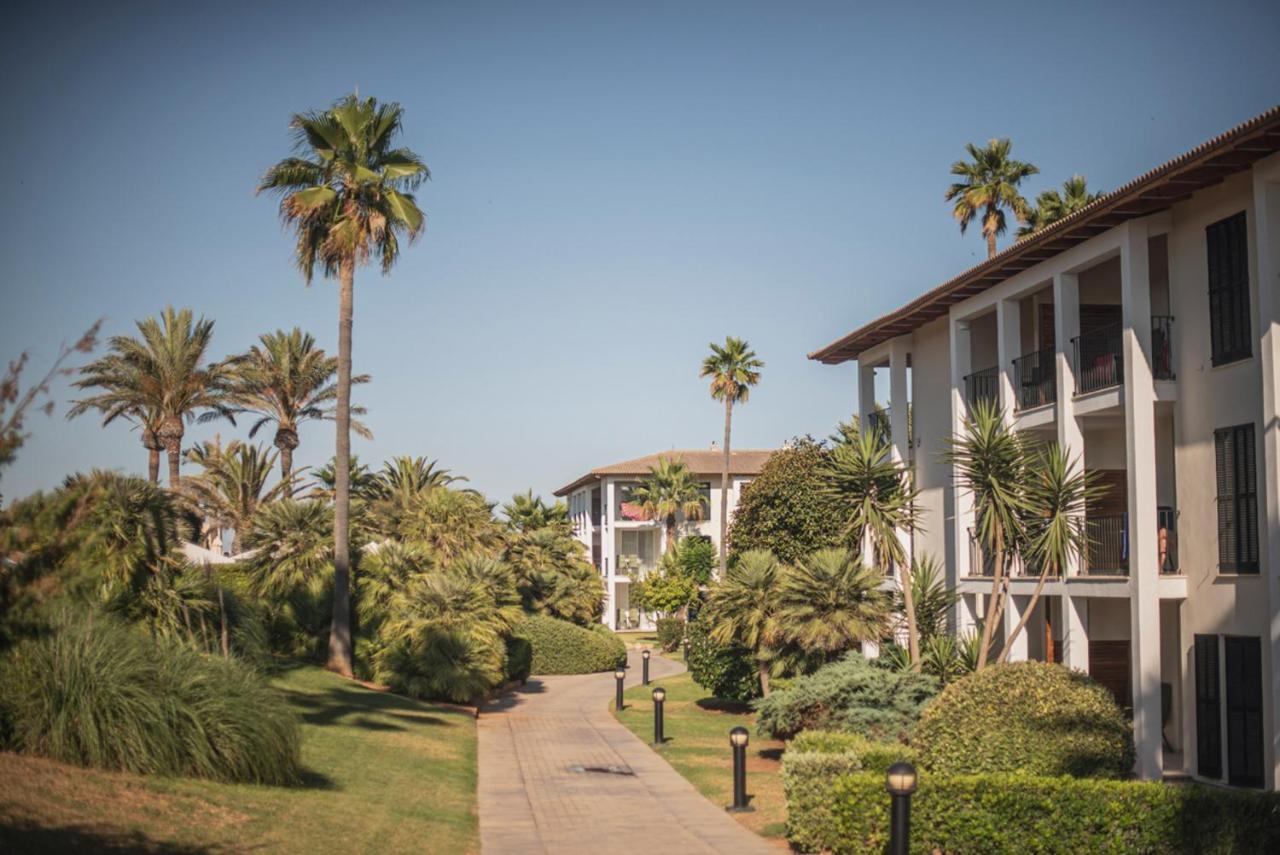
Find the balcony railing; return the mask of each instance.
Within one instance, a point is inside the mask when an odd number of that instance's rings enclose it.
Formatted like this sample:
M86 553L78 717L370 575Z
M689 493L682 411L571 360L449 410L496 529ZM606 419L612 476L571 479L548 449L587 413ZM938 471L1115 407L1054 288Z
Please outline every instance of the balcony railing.
M1153 378L1157 380L1172 380L1176 378L1173 369L1172 336L1172 329L1174 318L1170 316L1152 316L1151 323L1151 337Z
M964 377L965 391L965 398L970 407L976 406L980 401L995 403L999 401L999 372L998 365L971 373Z
M995 564L993 555L988 555L976 536L974 529L968 528L970 556L970 563L969 576L977 576L990 577L994 575ZM1009 576L1039 576L1039 566L1030 567L1024 564L1023 559L1019 556L1015 555L1010 557L1008 570Z
M1157 514L1159 571L1164 574L1175 574L1179 573L1178 556L1178 544L1176 524L1176 514L1171 507L1161 506Z
M1121 350L1122 324L1111 324L1072 339L1077 394L1083 394L1123 383L1123 363Z
M1089 575L1128 575L1129 546L1127 524L1127 514L1097 515L1087 516L1085 522L1086 533L1089 541L1086 553L1085 572Z
M868 429L878 432L882 438L889 439L891 435L891 408L875 409L867 415L867 423Z
M1016 407L1019 411L1055 403L1057 391L1054 367L1054 353L1052 349L1043 349L1019 357L1013 361Z

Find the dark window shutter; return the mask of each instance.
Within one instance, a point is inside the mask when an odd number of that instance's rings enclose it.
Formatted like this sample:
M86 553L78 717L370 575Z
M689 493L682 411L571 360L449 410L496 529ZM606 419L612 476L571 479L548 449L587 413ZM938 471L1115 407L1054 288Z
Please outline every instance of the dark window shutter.
M1247 220L1244 211L1206 227L1206 243L1208 262L1209 319L1212 361L1216 366L1246 358L1252 355L1248 266Z
M1215 430L1215 454L1219 567L1221 572L1257 573L1259 568L1258 549L1258 513L1255 433L1253 425L1242 425Z
M1262 715L1261 646L1258 637L1242 637L1226 636L1225 640L1226 715L1228 750L1228 780L1231 785L1261 787L1263 783L1264 737Z
M1197 772L1202 777L1218 779L1222 777L1221 754L1221 712L1219 686L1218 635L1196 635L1194 639L1196 708Z

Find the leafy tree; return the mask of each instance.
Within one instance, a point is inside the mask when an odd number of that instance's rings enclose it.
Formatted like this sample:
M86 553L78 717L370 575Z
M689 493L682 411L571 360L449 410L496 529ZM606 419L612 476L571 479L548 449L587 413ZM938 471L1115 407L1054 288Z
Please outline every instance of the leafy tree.
M862 565L854 554L847 549L829 548L816 551L791 567L782 580L778 613L779 639L831 660L863 641L877 641L885 635L890 604L889 595L878 587L883 576L874 569Z
M633 583L630 598L633 605L642 610L661 614L686 616L689 607L699 602L699 588L695 581L683 573L668 553L663 560L661 568L637 583Z
M700 377L711 378L710 392L713 399L724 403L725 409L723 455L720 486L719 577L723 577L726 570L728 535L728 493L731 455L730 448L732 413L735 403L747 403L750 389L760 381L760 370L765 366L745 340L726 336L724 345L710 344L711 353L703 360Z
M281 216L298 234L295 258L308 284L318 264L325 276L336 276L340 283L338 369L334 418L336 423L334 604L328 667L350 677L353 660L350 617L350 576L349 553L350 494L349 473L351 416L353 291L356 267L376 257L385 275L399 257L401 235L414 240L424 229L425 217L412 193L430 174L424 162L409 149L394 146L402 127L403 112L399 105L351 95L339 100L328 110L295 115L291 122L300 156L286 158L267 170L257 190L279 194Z
M1018 231L1019 238L1028 236L1059 220L1075 213L1099 198L1103 194L1089 192L1086 177L1079 175L1075 175L1062 183L1062 193L1052 189L1042 192L1037 196L1036 205L1029 210L1026 222Z
M716 547L708 538L694 535L681 538L674 554L674 560L682 573L699 585L706 585L711 583L716 560Z
M230 402L236 412L251 412L259 417L250 430L251 439L265 426L274 423L276 427L273 442L279 453L282 479L289 480L293 469L293 453L299 444L298 429L301 422L311 420L334 420L335 414L337 360L316 346L313 336L296 327L289 331L279 330L259 336L260 345L253 345L248 352L230 359ZM361 422L353 420L350 428L367 439L373 436ZM369 382L367 374L351 378L353 384ZM357 416L366 412L357 406L350 411Z
M730 548L735 554L751 550L769 550L785 563L792 563L818 549L843 545L847 542L842 533L846 518L841 500L825 489L825 470L830 452L813 439L806 437L792 441L782 449L771 454L759 473L742 491L729 533Z
M959 223L962 235L975 219L981 218L981 231L986 239L989 259L997 254L996 237L1006 231L1005 210L1012 212L1019 221L1025 222L1029 215L1029 206L1018 190L1022 180L1039 172L1032 164L1015 160L1010 157L1011 143L1009 139L991 139L983 149L970 142L966 147L970 160L953 162L950 172L959 179L949 187L945 195L946 200L954 203L953 216Z
M659 519L664 522L666 543L665 550L669 554L675 550L677 542L678 523L681 518L692 521L700 520L704 517L706 510L700 486L684 462L676 458L659 457L657 464L651 466L649 476L631 492L631 502L637 505L643 518L649 520Z
M740 554L721 582L712 589L708 611L712 622L711 639L720 644L738 643L753 652L763 696L769 697L771 661L775 658L774 648L779 632L778 616L784 572L773 554L763 550L753 550Z

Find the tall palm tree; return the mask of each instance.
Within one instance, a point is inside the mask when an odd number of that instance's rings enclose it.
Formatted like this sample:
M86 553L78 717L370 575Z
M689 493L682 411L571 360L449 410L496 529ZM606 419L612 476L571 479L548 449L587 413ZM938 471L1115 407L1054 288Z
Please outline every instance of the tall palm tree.
M282 479L289 480L293 467L293 452L299 446L298 429L300 422L311 420L334 420L337 391L334 379L338 369L338 360L317 347L313 336L296 327L289 331L279 330L259 336L260 345L253 345L247 353L230 358L230 402L237 412L250 412L260 416L248 433L252 439L263 426L274 423L276 428L272 444L278 449ZM352 419L351 429L365 438L373 437L362 423ZM368 374L350 378L353 384L369 382ZM352 415L364 415L364 408L352 407Z
M728 497L732 411L735 403L747 403L750 389L758 383L764 362L758 358L745 340L727 336L724 345L710 344L711 354L704 358L700 373L701 378L711 378L710 391L713 399L725 403L723 458L720 487L719 579L725 576L727 556Z
M1028 211L1026 223L1018 230L1018 237L1025 237L1038 231L1057 221L1077 212L1100 197L1102 193L1091 193L1087 187L1087 179L1081 175L1076 175L1062 183L1062 194L1053 189L1041 192L1036 199L1036 205Z
M67 419L77 417L92 409L102 413L104 427L117 419L123 419L139 429L141 443L148 452L148 478L151 483L157 483L159 479L160 457L164 447L159 438L161 415L158 391L139 371L116 354L108 354L81 368L80 378L71 385L79 389L98 389L97 393L85 398L74 401L67 414Z
M427 166L415 153L394 143L402 129L403 109L397 104L349 95L323 111L295 115L291 121L299 156L286 158L266 171L257 189L279 194L281 218L297 232L296 261L309 284L318 263L324 276L337 276L340 285L338 374L335 406L336 442L334 611L330 634L328 667L348 677L352 674L353 659L350 612L349 522L350 508L349 472L351 416L353 288L356 267L375 257L387 274L399 256L401 235L412 241L425 229L425 218L412 192L430 176Z
M879 641L885 634L891 602L889 595L878 587L882 577L875 568L864 566L850 549L829 548L816 551L795 564L785 575L781 585L778 621L780 639L831 660L863 641Z
M960 179L949 187L945 195L946 200L954 203L953 216L959 223L962 235L974 219L981 218L981 230L986 239L989 259L997 254L996 237L1006 231L1005 209L1011 211L1019 221L1025 221L1028 215L1028 204L1017 190L1022 180L1038 173L1038 167L1010 158L1011 140L1007 139L991 139L986 146L981 148L972 143L965 144L970 160L953 162L950 173Z
M676 547L679 517L694 521L703 519L706 511L700 486L684 462L675 458L659 457L657 464L651 466L648 478L632 490L631 502L637 505L643 518L649 520L662 520L665 528L665 553L672 554Z
M908 647L913 670L920 670L920 649L911 575L911 562L902 542L902 535L917 528L915 501L917 493L912 484L910 471L906 464L893 458L889 442L877 429L851 434L849 441L839 443L833 448L823 471L828 492L840 499L847 513L846 533L851 543L867 548L883 568L899 568L899 591L903 597L908 634Z
M267 487L276 461L275 455L256 445L234 441L224 448L218 441L200 443L187 451L187 459L201 466L203 473L186 479L182 488L206 516L220 526L233 528L236 552L242 552L254 524L255 517L262 506L290 494L291 478Z
M768 697L770 690L770 667L774 655L773 648L779 629L778 617L783 569L775 556L767 550L748 550L739 555L734 565L712 590L708 611L712 618L711 638L719 644L739 643L753 652L763 696Z

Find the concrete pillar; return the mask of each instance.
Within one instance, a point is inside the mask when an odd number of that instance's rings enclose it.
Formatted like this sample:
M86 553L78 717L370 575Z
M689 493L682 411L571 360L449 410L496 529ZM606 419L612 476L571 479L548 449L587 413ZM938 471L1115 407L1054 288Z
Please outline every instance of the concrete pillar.
M997 304L997 332L999 403L1006 419L1011 421L1016 408L1016 389L1012 361L1022 355L1020 319L1020 303L1015 300L1000 300Z
M1088 635L1088 598L1068 595L1063 597L1062 602L1061 636L1062 640L1062 661L1065 666L1088 674L1089 666Z
M601 517L601 557L605 578L606 593L605 604L605 623L612 629L617 630L617 612L618 606L616 594L616 560L614 541L615 486L613 480L606 480L603 485L602 496L603 505Z
M907 378L907 371L910 349L910 336L901 336L890 341L890 414L891 453L897 461L909 460L911 439L908 429L908 404L909 396Z
M967 411L965 396L964 378L970 371L971 353L969 323L952 317L950 321L951 369L951 436L962 434ZM973 502L970 492L953 479L953 501L954 515L951 521L953 532L954 554L947 563L948 568L953 568L954 575L948 580L951 585L956 585L959 579L970 574L969 528L973 526ZM965 624L963 609L958 608L956 618L958 627Z
M1079 335L1079 288L1077 275L1059 274L1054 277L1053 290L1054 296L1055 349L1054 362L1056 390L1056 441L1076 467L1084 466L1084 442L1082 429L1074 410L1075 380L1071 339ZM1063 569L1064 579L1080 575L1079 559L1072 558ZM1087 647L1084 660L1087 668Z
M1006 603L1002 616L1005 643L1010 638L1014 629L1022 618L1029 605L1030 596L1017 596L1010 593L1005 597ZM1029 627L1024 627L1013 644L1008 659L1009 663L1028 660ZM1000 648L996 648L993 655L998 655Z
M1262 378L1262 452L1259 456L1265 487L1265 505L1260 511L1264 535L1260 545L1264 567L1275 567L1280 560L1280 158L1273 157L1255 166L1253 177L1253 221L1258 277L1259 331ZM1280 781L1280 580L1268 573L1270 613L1270 645L1264 645L1263 656L1270 682L1269 696L1264 702L1264 709L1269 702L1270 739L1267 744L1267 789L1275 789Z
M1136 774L1143 779L1160 779L1163 771L1158 549L1154 407L1155 392L1150 361L1150 291L1147 223L1132 220L1121 227L1121 282L1123 327L1122 336L1129 531L1130 620L1135 743L1137 748Z
M864 365L860 360L858 366L858 413L860 425L865 427L869 415L875 411L875 373L874 366L869 364Z

